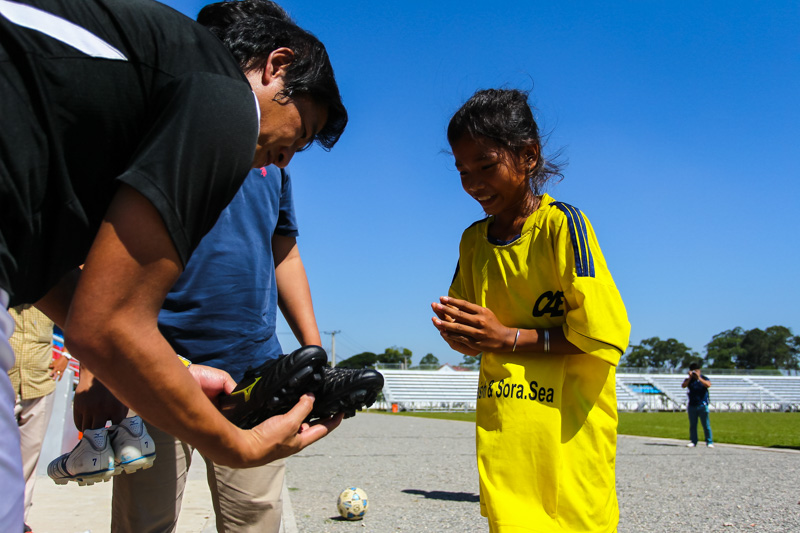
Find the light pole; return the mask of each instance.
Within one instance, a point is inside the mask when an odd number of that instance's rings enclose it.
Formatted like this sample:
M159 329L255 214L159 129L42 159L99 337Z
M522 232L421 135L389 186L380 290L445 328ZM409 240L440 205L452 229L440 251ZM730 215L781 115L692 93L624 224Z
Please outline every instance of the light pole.
M331 335L331 367L336 367L335 346L335 336L337 333L341 333L341 330L335 330L333 331L326 331L322 333L326 334Z

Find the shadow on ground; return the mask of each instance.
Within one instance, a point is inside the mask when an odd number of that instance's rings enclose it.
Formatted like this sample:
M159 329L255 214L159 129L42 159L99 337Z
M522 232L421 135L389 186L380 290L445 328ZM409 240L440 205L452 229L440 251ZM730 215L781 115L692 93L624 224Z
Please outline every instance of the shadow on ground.
M415 489L405 489L400 492L422 496L427 499L431 499L455 502L479 502L479 495L473 493L461 492L437 491L426 491Z

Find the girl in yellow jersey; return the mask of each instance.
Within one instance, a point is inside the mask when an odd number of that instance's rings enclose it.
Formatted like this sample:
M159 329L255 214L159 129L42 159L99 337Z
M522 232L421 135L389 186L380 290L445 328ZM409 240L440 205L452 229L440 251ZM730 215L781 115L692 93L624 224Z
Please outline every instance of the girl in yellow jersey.
M615 368L628 343L630 327L624 305L609 272L590 223L580 210L540 192L549 178L560 173L557 166L544 160L538 128L524 92L514 90L485 90L475 93L451 119L447 135L464 190L481 204L488 217L467 228L462 235L458 265L448 296L433 304L434 324L450 347L472 357L482 353L477 406L477 449L482 514L488 518L491 533L615 532L619 516L615 487L616 426Z

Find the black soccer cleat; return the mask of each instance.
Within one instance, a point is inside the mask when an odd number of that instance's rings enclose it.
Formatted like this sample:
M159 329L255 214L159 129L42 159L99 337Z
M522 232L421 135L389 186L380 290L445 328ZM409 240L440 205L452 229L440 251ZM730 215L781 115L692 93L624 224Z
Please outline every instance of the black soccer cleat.
M345 418L349 418L355 415L356 410L360 411L365 407L369 407L376 401L378 393L382 390L384 383L383 377L378 371L371 369L359 369L331 368L326 366L323 370L323 384L321 389L315 393L316 398L309 420L326 418L341 412L345 413Z
M240 428L249 429L273 416L286 413L295 406L304 393L316 391L323 384L323 368L327 368L327 354L320 346L305 346L289 354L268 361L256 368L247 370L245 374L232 393L221 397L219 403L222 414Z

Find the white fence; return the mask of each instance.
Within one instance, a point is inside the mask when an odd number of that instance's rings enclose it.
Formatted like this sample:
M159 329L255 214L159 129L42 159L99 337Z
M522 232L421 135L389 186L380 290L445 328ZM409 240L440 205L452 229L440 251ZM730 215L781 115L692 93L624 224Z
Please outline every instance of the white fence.
M385 381L383 392L384 400L375 407L388 409L395 403L400 410L438 410L455 411L475 409L479 373L475 371L455 371L446 366L438 371L396 370L380 369ZM717 411L800 411L800 376L720 375L709 373L708 377L712 383L710 391L710 409ZM686 390L681 387L686 374L639 374L619 373L616 378L616 388L618 409L624 411L643 411L684 410L687 402Z
M476 394L478 383L478 371L459 371L447 370L433 371L393 370L379 369L385 380L383 391L385 403L389 406L396 404L400 409L409 410L474 410L476 406Z

